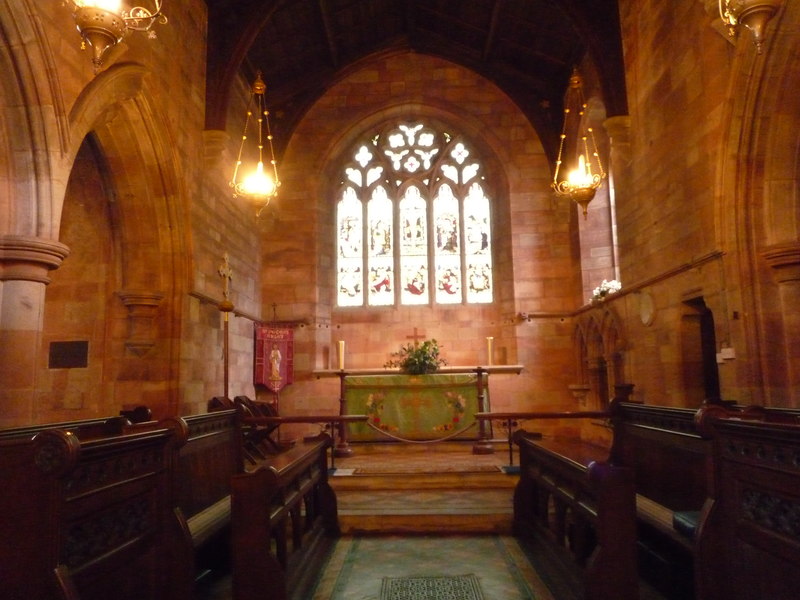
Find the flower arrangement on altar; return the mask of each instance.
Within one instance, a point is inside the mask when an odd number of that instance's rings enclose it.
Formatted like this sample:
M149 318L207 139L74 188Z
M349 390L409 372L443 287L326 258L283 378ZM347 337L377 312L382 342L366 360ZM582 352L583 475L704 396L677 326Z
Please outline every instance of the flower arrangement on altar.
M384 364L384 367L390 368L397 367L403 372L409 374L428 374L437 372L439 367L447 364L446 360L440 357L440 348L436 339L424 340L421 344L417 345L410 343L401 346L399 351L391 353L392 358Z
M609 281L604 279L599 286L594 289L592 297L590 298L590 302L602 301L609 295L618 292L622 286L620 282L616 280L611 280Z

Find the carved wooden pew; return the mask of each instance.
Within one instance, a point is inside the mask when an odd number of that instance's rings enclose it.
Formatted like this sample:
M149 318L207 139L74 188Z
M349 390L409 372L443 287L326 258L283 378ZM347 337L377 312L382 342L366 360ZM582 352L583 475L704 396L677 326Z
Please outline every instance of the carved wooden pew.
M642 576L670 597L686 598L692 596L694 562L693 553L695 532L700 511L708 494L711 444L698 430L695 422L697 409L663 407L620 402L613 405L613 440L611 452L612 463L632 467L636 483L640 569Z
M212 570L226 571L229 567L230 525L231 519L231 477L243 471L241 452L241 437L236 410L231 409L204 414L181 417L187 428L186 442L178 449L173 480L177 519L180 524L180 533L174 553L175 562L174 575L177 590L175 598L189 599L193 596L196 580Z
M253 471L232 478L232 522L233 590L235 600L285 600L289 598L305 599L327 549L325 540L339 534L336 498L327 478L327 451L333 442L328 435L322 434L271 458Z
M154 426L149 430L80 439L75 433L61 429L45 429L34 436L6 436L0 440L0 474L6 488L0 496L0 537L0 579L3 583L3 597L11 599L104 600L167 600L173 597L169 573L168 548L177 524L172 511L171 464L183 431L171 426Z
M272 455L281 452L280 444L272 436L277 433L280 423L267 423L258 425L250 424L243 427L243 450L245 459L254 465ZM255 401L246 396L236 396L234 400L234 404L243 420L259 417L279 417L278 413L273 404Z
M800 593L800 426L768 422L756 422L728 417L716 413L700 420L701 429L713 438L713 485L701 518L696 549L698 560L698 597L703 600L762 600L785 600L797 598Z
M611 450L596 454L594 460L609 460L612 464L632 469L636 495L637 541L640 573L665 593L678 597L690 597L693 589L693 565L694 529L708 491L709 479L710 442L701 435L695 424L697 410L654 406L615 401L606 413L492 413L492 417L505 419L600 418L612 419L613 441ZM543 439L538 445L560 449L565 457L581 456L589 452L597 452L596 448L579 440L556 443Z
M131 432L137 429L145 429L155 427L155 421L146 422L138 421L136 425L132 425L133 421L126 415L114 416L64 422L37 424L4 429L0 429L0 439L31 438L42 431L55 429L69 431L85 440L112 435L118 435L124 432ZM135 414L140 416L144 414L142 411L145 407L137 407Z
M602 462L608 453L599 448L532 437L522 429L513 436L520 454L520 477L514 496L514 532L536 548L536 554L555 556L560 571L574 571L576 566L580 577L574 584L586 599L609 599L623 600L638 598L638 580L636 564L636 513L633 475L632 470Z
M798 411L750 406L746 407L716 404L707 404L698 409L662 407L620 402L612 405L614 433L611 455L612 462L632 467L635 473L639 527L640 562L643 574L665 593L678 598L691 597L696 584L696 537L703 507L713 490L712 464L713 444L709 434L710 429L701 427L701 423L713 417L726 417L756 423L798 423Z

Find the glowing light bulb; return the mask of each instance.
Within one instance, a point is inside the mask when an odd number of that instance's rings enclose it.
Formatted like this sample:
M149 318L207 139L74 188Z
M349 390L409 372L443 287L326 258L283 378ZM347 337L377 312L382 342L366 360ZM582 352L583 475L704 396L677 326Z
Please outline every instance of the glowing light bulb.
M259 161L256 168L256 171L245 177L241 185L241 189L244 194L255 196L270 196L274 194L276 186L272 179L264 173L263 162Z
M568 180L570 185L576 187L585 187L591 185L592 181L591 169L589 164L585 160L584 156L580 154L578 168L569 173Z
M78 8L82 8L86 7L91 8L96 8L116 14L121 14L122 10L122 4L121 0L73 0L75 4Z

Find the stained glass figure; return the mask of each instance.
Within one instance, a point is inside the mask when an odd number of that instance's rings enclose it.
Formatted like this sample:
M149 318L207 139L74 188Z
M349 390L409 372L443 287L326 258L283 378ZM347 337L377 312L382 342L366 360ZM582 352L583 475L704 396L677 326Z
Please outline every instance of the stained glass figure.
M404 122L375 133L355 147L342 170L342 191L337 207L337 305L342 306L380 306L438 304L484 303L493 301L492 279L491 201L486 192L481 163L470 144L451 131L441 130L422 122Z

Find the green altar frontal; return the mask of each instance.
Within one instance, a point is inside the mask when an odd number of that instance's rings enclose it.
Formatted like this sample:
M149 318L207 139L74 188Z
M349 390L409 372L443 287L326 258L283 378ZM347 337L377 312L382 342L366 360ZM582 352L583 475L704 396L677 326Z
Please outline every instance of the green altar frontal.
M349 414L367 414L369 423L381 432L364 423L348 423L348 438L352 441L390 441L394 439L417 441L443 439L478 439L479 431L474 415L481 410L479 404L479 392L482 387L484 395L484 406L488 407L488 386L482 385L476 373L457 374L345 376L344 381L344 397Z

